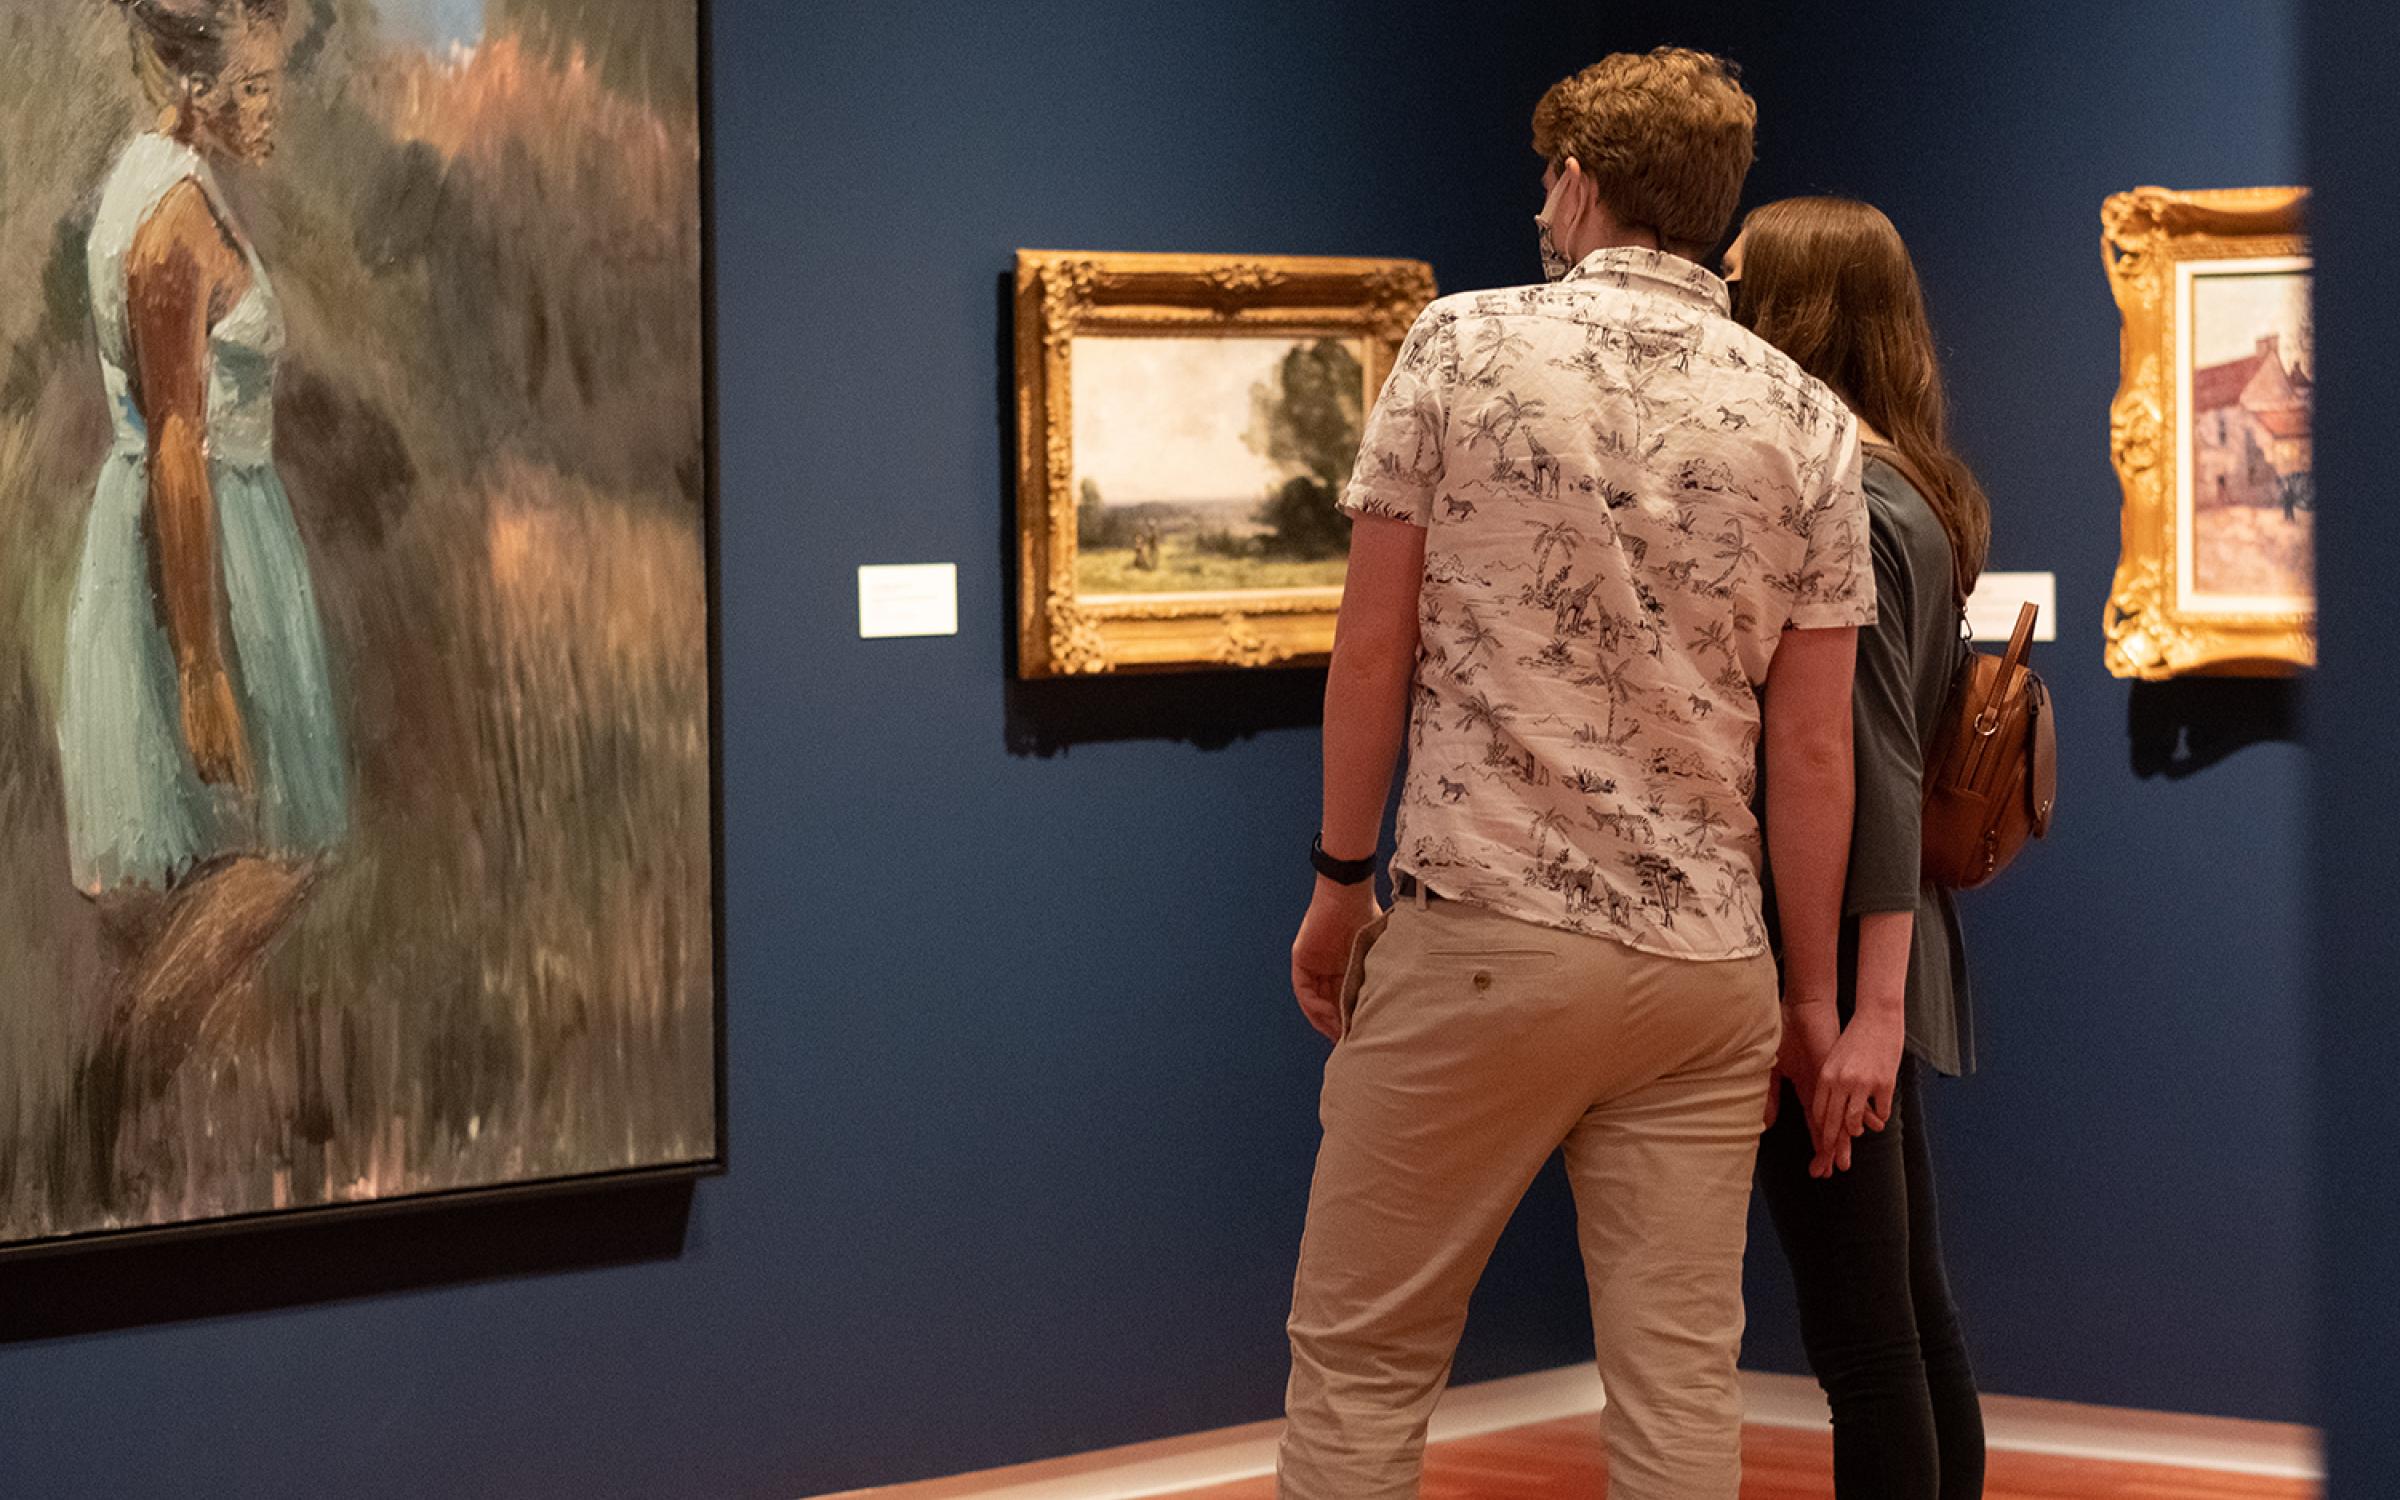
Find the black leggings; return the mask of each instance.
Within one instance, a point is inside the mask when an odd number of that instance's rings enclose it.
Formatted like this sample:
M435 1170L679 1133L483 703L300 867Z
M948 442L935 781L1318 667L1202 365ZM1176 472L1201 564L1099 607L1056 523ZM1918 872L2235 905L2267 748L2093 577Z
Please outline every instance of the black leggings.
M1757 1175L1796 1283L1803 1347L1832 1407L1835 1485L1838 1500L1980 1500L1986 1450L1978 1398L1939 1249L1935 1195L1917 1065L1912 1057L1901 1065L1895 1115L1883 1133L1870 1132L1853 1143L1853 1164L1826 1182L1806 1175L1813 1149L1803 1110L1787 1082L1777 1122L1763 1138Z

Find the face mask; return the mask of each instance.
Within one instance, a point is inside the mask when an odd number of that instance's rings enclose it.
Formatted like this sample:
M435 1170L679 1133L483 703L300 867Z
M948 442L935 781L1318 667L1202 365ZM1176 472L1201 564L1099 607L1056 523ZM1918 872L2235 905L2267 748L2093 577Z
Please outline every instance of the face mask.
M1542 210L1534 216L1538 234L1538 247L1545 280L1555 283L1563 279L1573 268L1573 264L1557 244L1552 225L1552 217L1558 207L1559 191L1565 186L1566 178L1562 174L1548 195Z
M1535 215L1538 234L1538 247L1542 268L1546 281L1555 283L1563 279L1573 267L1555 242L1551 228L1545 216Z

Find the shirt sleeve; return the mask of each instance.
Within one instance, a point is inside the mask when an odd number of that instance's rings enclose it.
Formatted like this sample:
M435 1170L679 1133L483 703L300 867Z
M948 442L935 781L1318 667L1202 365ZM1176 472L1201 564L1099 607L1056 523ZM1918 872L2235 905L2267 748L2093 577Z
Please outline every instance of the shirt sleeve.
M1812 512L1800 581L1789 622L1791 628L1812 629L1870 625L1877 619L1874 568L1869 546L1869 521L1863 482L1863 462L1857 420L1844 410L1824 472L1824 487L1811 501Z
M1916 910L1921 876L1923 754L1916 722L1911 630L1915 581L1902 543L1893 526L1870 520L1870 542L1878 618L1859 632L1853 699L1855 804L1845 906L1848 915Z
M1403 343L1390 374L1366 422L1354 472L1338 507L1352 517L1371 516L1427 527L1431 522L1437 489L1443 477L1452 348L1448 319L1429 308L1414 324Z

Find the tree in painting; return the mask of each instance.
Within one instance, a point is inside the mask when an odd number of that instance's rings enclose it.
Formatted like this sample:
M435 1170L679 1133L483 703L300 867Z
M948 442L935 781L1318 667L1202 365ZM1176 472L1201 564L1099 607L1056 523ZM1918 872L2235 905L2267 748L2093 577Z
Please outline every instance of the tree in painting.
M1263 505L1258 519L1266 531L1259 544L1263 555L1313 561L1346 556L1350 525L1335 505L1356 459L1364 415L1363 373L1356 355L1344 341L1328 339L1293 347L1280 361L1275 382L1254 387L1251 444L1291 474Z
M0 1243L707 1159L715 1153L696 15L691 4L613 0L0 0L0 511L0 1204Z

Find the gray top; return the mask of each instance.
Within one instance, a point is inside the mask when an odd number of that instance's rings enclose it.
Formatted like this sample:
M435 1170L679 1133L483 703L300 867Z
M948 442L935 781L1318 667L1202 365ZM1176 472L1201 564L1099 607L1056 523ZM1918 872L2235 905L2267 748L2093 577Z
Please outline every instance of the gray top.
M1878 604L1878 620L1860 631L1854 697L1856 808L1846 894L1841 973L1845 1014L1854 1000L1857 918L1866 914L1913 910L1915 918L1906 999L1909 1050L1940 1072L1954 1076L1974 1070L1971 996L1954 896L1923 878L1921 863L1923 766L1965 647L1952 587L1952 554L1945 531L1924 497L1897 470L1870 451L1865 473Z

